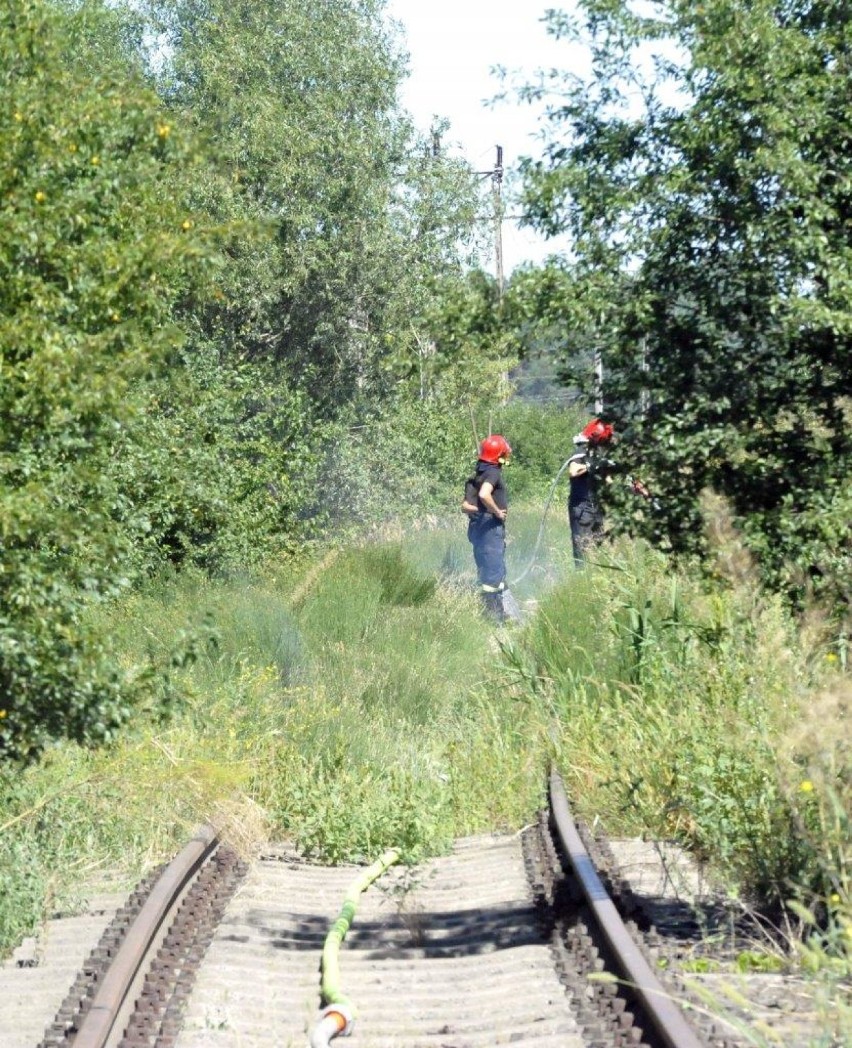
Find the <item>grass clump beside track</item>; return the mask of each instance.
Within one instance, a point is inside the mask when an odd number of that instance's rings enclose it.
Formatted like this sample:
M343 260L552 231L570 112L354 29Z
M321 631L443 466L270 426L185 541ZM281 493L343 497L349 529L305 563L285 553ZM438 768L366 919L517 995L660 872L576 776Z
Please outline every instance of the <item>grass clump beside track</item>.
M505 652L517 699L549 719L554 756L578 811L610 833L678 841L702 861L744 911L773 904L779 922L755 942L754 956L775 967L799 966L814 975L814 1044L852 1044L852 1021L848 993L852 978L852 742L847 714L852 691L844 662L844 638L817 615L795 622L779 601L762 593L749 570L731 571L730 551L718 550L711 581L672 572L670 562L645 548L627 543L605 548L586 571L571 574L542 600L537 617ZM724 995L707 1003L720 1016L732 1010Z
M804 752L786 752L785 740L806 715L819 674L796 645L792 624L779 604L720 590L709 592L700 583L664 574L655 554L627 547L557 588L541 605L539 615L511 654L519 695L550 717L558 761L575 796L613 831L635 833L638 828L662 839L677 839L721 870L746 893L783 899L791 877L813 874L811 846L798 830L800 783L808 777Z

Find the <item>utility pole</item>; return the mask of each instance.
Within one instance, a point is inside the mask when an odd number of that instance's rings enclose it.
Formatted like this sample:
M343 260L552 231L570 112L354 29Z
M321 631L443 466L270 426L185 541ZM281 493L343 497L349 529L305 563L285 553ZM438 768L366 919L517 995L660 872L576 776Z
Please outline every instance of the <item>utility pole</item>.
M596 416L602 415L604 411L603 388L603 358L600 349L596 349L594 359L595 385L595 412Z
M640 391L640 413L643 420L647 417L650 406L650 396L647 384L647 377L644 377L642 387ZM643 336L641 346L641 370L645 375L649 370L649 365L647 351L647 337Z
M498 291L498 298L502 303L504 285L502 230L503 217L502 209L503 151L502 146L496 145L496 163L492 177L492 181L494 200L495 226L495 258L496 276Z
M504 171L503 162L503 146L496 145L496 163L493 169L476 173L481 176L490 176L492 180L492 192L494 212L495 242L495 273L498 292L498 300L502 303L504 287L502 228L503 222L502 185Z
M604 314L602 310L599 316L599 327L597 340L598 344L595 349L594 354L595 414L598 416L602 415L604 410L603 387L604 376L603 357L601 346L603 336Z

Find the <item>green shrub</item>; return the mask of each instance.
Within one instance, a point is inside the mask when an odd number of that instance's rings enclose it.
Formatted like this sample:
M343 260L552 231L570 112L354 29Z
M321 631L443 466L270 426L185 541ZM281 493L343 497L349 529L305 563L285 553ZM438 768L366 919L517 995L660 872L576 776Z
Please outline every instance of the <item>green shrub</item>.
M255 565L274 554L292 552L312 533L311 508L315 503L323 428L315 423L310 404L269 366L223 360L216 348L194 346L175 359L167 377L147 383L145 410L119 434L101 468L124 496L112 511L114 520L134 537L134 569L139 573L154 572L165 564L201 567L211 573L223 574Z
M805 654L797 650L794 624L778 600L760 597L752 581L741 589L715 587L707 592L684 575L674 575L662 556L621 546L617 559L612 549L602 549L596 566L577 573L543 600L538 616L509 657L521 694L552 716L560 739L558 761L578 791L578 802L609 821L613 829L680 839L745 891L782 902L796 882L817 888L824 882L815 870L813 843L802 833L785 779L788 774L780 745L796 714L791 699L808 680Z
M552 406L542 407L517 401L511 401L494 413L493 426L496 432L501 432L509 441L514 451L506 477L511 497L519 501L544 498L563 463L575 451L571 438L589 421L577 408L566 409ZM564 477L561 501L564 503L567 492L567 477Z
M134 562L134 538L115 518L127 495L102 466L142 405L139 389L181 343L184 333L173 321L174 306L188 294L203 298L211 249L190 218L181 186L192 182L196 144L169 123L157 98L145 87L140 70L123 55L121 31L109 11L90 4L60 5L38 0L12 0L0 11L0 85L9 110L0 124L0 202L4 244L0 257L0 343L3 347L3 381L0 385L0 493L3 569L0 582L0 759L32 760L55 737L95 742L111 739L140 695L139 679L119 668L108 644L82 622L86 606L123 590Z

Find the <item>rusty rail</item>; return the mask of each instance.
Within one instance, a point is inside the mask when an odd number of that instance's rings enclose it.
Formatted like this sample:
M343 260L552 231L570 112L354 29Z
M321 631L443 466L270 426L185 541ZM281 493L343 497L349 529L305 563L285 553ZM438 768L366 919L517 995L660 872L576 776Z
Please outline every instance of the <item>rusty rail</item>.
M549 783L549 799L553 831L572 869L574 877L614 960L618 978L643 1015L647 1033L656 1035L654 1042L669 1048L704 1048L703 1042L687 1022L678 1004L660 982L624 924L599 875L574 823L561 778L553 771ZM193 892L201 884L195 879L209 858L221 855L216 828L208 825L201 828L168 866L154 886L103 976L96 993L73 1035L73 1048L106 1048L115 1042L119 1021L140 974L165 923L191 883Z
M166 917L187 885L218 844L218 835L214 827L207 825L199 830L170 863L154 887L109 967L90 1008L81 1022L74 1040L74 1048L105 1048L112 1033L113 1028L143 961Z
M704 1048L703 1043L686 1021L680 1009L659 981L633 939L606 890L582 841L571 814L562 780L556 772L551 772L549 787L551 808L558 836L569 859L584 896L620 966L627 984L640 1001L657 1034L668 1048Z

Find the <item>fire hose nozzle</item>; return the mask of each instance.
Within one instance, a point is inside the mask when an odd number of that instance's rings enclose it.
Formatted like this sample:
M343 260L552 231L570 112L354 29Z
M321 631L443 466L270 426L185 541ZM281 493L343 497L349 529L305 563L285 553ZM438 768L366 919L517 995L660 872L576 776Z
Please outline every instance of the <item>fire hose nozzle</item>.
M310 1042L310 1048L326 1048L334 1037L341 1036L349 1036L352 1032L354 1021L354 1013L352 1007L345 1003L331 1003L321 1010L318 1020L311 1033Z

